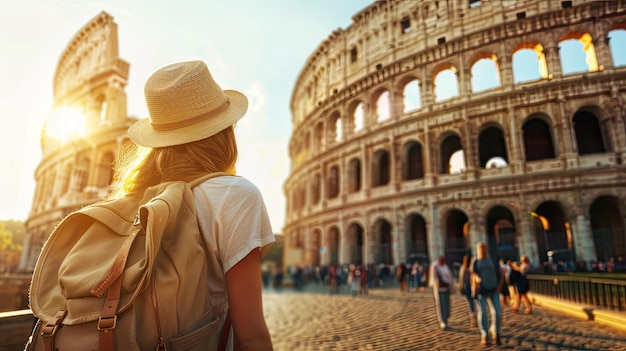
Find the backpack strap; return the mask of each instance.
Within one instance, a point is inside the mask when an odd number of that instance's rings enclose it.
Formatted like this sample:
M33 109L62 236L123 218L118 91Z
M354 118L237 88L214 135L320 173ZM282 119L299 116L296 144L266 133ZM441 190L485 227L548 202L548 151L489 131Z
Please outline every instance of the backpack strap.
M99 331L99 343L100 351L115 351L114 330L116 328L117 316L117 309L121 295L122 282L123 278L121 275L111 286L108 291L102 314L98 322L97 328Z
M55 351L54 342L56 332L61 325L61 323L67 314L67 310L59 310L54 317L54 323L48 323L42 328L41 335L45 341L44 346L45 351Z
M114 265L104 278L92 291L92 294L103 293L104 286L108 287L107 295L100 318L98 321L97 328L99 331L99 343L101 351L115 351L114 330L116 328L117 316L117 309L120 301L122 286L124 269L133 241L137 237L138 231L136 231L127 238L119 251Z

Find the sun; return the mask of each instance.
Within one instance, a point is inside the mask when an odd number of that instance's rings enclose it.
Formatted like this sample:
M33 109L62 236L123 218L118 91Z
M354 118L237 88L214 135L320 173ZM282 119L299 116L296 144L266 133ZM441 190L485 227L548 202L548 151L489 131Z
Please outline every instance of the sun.
M69 107L63 107L52 110L47 119L44 129L45 134L58 140L64 142L69 141L71 138L84 136L85 132L85 117L81 109Z

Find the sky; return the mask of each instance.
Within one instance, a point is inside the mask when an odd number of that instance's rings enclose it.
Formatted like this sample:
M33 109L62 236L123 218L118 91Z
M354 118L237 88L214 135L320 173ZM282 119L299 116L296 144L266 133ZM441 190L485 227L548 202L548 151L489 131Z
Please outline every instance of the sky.
M200 59L206 62L215 79L223 89L239 90L249 97L248 114L238 124L236 130L240 155L236 170L259 187L266 203L274 231L279 233L284 222L285 204L283 185L290 169L287 146L292 126L289 104L295 82L309 55L337 28L348 28L353 15L368 6L373 0L173 0L104 0L96 1L74 0L0 0L0 158L2 173L0 180L0 220L26 220L31 208L35 188L34 171L41 160L40 133L45 118L51 111L53 78L59 58L73 36L87 23L102 11L106 11L118 25L119 56L130 64L130 77L126 89L129 115L141 118L148 116L143 97L143 85L152 72L174 62Z

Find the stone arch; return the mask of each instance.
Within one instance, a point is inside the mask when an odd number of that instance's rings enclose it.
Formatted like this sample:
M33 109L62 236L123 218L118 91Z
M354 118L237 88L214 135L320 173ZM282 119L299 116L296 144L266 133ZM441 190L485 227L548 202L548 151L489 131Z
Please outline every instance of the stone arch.
M489 248L489 257L508 260L518 260L519 256L518 245L518 238L517 231L515 227L515 220L512 212L507 206L497 205L490 208L487 213L485 221L487 234L487 241Z
M313 148L315 152L319 152L323 150L325 146L325 136L324 129L325 131L324 122L320 121L315 124L315 126L313 132Z
M549 75L546 56L544 50L544 46L540 43L536 41L525 41L515 47L512 53L512 65L514 82L517 83L542 79L547 79ZM528 66L532 64L536 67L536 75L529 75L529 71Z
M497 56L492 52L481 52L473 57L470 64L471 82L472 92L478 92L499 87L501 85L501 81L499 71L499 66Z
M598 71L598 64L595 47L593 41L594 39L590 33L582 31L572 31L562 36L559 40L559 44L558 44L561 61L562 74L565 75L580 72L575 70L576 66L583 65L579 62L584 61L584 64L587 68L586 72L594 72ZM572 44L573 42L575 45L570 47L568 44ZM563 58L567 56L567 60Z
M402 112L405 113L413 111L418 109L422 107L421 87L421 83L419 79L412 75L406 77L401 80L399 86L399 90L402 91Z
M393 237L392 232L392 224L384 218L378 218L373 225L373 230L369 239L368 237L368 247L373 254L374 261L377 263L381 263L390 265L394 264L394 258L392 252Z
M411 213L405 220L406 235L405 239L406 245L406 254L407 252L406 262L418 261L422 264L428 264L430 261L428 246L428 236L425 219L421 214Z
M589 207L589 215L596 256L599 261L606 262L610 260L619 261L623 262L623 260L626 256L626 232L623 219L625 215L623 211L624 207L617 197L604 195L596 198Z
M551 121L548 117L542 114L533 114L525 121L522 127L524 146L526 161L533 161L547 159L552 159L556 157L555 147L553 141Z
M403 149L402 147L404 158L403 166L404 170L403 179L406 180L420 179L424 178L424 168L423 149L422 145L419 141L411 140L404 144Z
M362 100L355 100L349 105L348 112L349 110L348 119L351 132L355 133L360 131L365 128L365 117L366 113L365 109L365 105Z
M442 140L440 144L440 165L439 174L451 174L453 169L451 164L452 158L455 153L459 151L463 151L463 147L461 141L461 137L457 134L453 132L449 132L442 136ZM463 165L461 168L465 169L465 163L463 160Z
M506 142L503 131L500 125L495 123L491 123L484 126L483 127L479 134L478 140L479 162L481 168L485 168L496 167L506 166L509 162ZM496 158L502 159L505 163L497 162Z
M317 267L321 266L321 259L320 255L322 250L322 233L320 229L315 229L311 231L309 242L309 254L310 258L309 260L310 264Z
M327 251L329 259L329 263L336 265L336 266L340 264L339 260L340 238L340 230L336 225L332 225L328 230L326 235Z
M449 63L447 64L441 65L434 70L432 74L433 80L433 92L436 102L438 102L456 97L460 95L460 84L458 74L458 67Z
M343 123L340 112L336 110L329 115L328 122L328 126L329 128L327 132L328 134L328 140L334 143L342 141L344 137L343 135L342 126Z
M541 261L545 262L549 260L549 253L552 252L555 258L567 260L563 264L573 264L576 260L575 248L569 222L568 222L561 202L550 200L544 202L537 206L535 210L530 213L534 219L531 224L531 229L534 233L534 238L537 244L538 256Z
M389 184L390 180L390 173L391 169L389 152L385 149L379 149L373 153L372 158L372 175L371 173L372 185L374 187L381 186Z
M348 191L351 193L357 192L361 190L362 178L362 169L361 160L356 157L352 157L348 163Z
M320 202L321 198L321 175L317 171L313 176L313 178L311 186L312 202L313 204L317 204Z
M365 236L363 226L356 222L349 223L346 233L347 237L348 253L348 263L360 265L366 263L364 258L365 240Z
M376 123L380 123L391 119L391 96L390 91L386 88L382 88L372 94L370 106L372 106L371 110L374 116L372 116Z
M443 227L444 233L442 233L445 239L444 244L444 254L446 261L451 263L456 262L462 262L462 257L470 253L471 249L469 239L469 230L468 232L469 220L465 212L459 209L451 209L443 216Z
M338 165L331 165L328 171L328 179L327 183L328 191L328 198L330 199L334 198L338 196L340 192L340 173Z
M577 147L579 155L602 153L607 151L606 145L610 145L610 142L606 139L610 134L603 130L600 122L602 118L601 111L597 106L588 106L580 109L573 115L572 119L576 140Z

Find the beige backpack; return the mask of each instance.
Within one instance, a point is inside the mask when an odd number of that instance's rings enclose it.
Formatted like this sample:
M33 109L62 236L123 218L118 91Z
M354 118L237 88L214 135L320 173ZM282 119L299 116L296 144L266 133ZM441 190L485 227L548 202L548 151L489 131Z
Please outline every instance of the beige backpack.
M189 184L182 182L168 182L149 188L142 197L130 197L97 203L70 214L54 229L42 250L35 268L30 289L30 306L38 321L25 350L43 351L112 350L216 350L218 345L218 320L210 304L207 277L208 264L215 264L215 255L209 254L198 227L195 203L191 187L207 179L222 174L216 173L200 178Z

